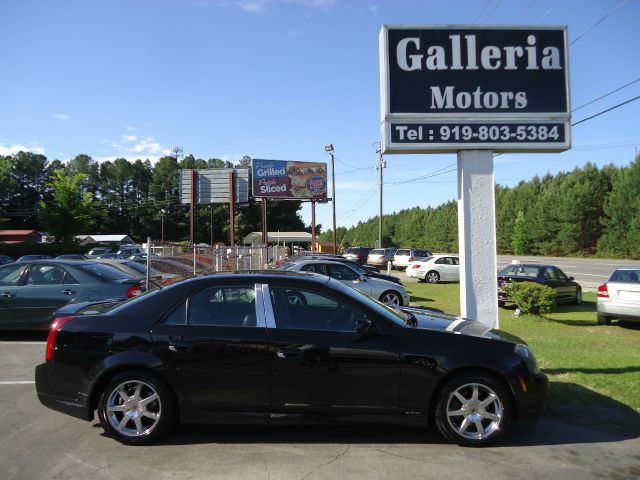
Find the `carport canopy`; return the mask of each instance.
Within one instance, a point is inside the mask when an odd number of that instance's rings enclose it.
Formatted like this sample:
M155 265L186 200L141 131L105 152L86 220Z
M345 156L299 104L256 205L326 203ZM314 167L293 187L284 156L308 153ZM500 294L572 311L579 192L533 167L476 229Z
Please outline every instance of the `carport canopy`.
M305 232L291 232L281 231L279 232L268 232L267 241L269 244L274 243L312 243L312 237L311 233ZM253 232L243 238L243 244L248 245L262 244L262 232Z

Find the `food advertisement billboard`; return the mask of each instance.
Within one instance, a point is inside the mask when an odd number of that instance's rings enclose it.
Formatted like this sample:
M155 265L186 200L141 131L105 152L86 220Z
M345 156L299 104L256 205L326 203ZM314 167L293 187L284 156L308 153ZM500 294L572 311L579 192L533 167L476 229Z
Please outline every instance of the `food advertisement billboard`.
M327 198L327 165L323 163L257 159L252 160L252 185L253 197L260 198L305 199L314 199L323 200Z

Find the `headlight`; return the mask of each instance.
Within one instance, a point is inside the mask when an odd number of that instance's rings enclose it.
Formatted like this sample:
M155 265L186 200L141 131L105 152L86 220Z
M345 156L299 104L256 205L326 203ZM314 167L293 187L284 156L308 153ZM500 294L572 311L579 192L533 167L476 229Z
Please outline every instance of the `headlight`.
M527 345L521 344L517 344L514 349L515 353L516 353L523 358L531 374L532 373L539 373L539 369L533 352Z

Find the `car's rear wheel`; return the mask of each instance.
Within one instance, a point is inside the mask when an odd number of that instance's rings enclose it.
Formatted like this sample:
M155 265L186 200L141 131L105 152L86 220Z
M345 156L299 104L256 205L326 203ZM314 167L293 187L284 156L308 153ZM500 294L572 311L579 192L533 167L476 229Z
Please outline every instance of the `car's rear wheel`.
M490 376L469 373L458 375L449 380L440 390L435 410L435 422L439 430L448 440L463 446L479 447L493 443L501 438L509 427L513 415L511 397L501 382Z
M381 302L387 305L394 306L402 306L403 302L401 297L398 293L391 291L385 291L380 297Z
M130 371L115 376L108 384L103 391L98 404L98 414L101 425L108 435L126 444L140 444L155 441L168 431L174 423L176 411L175 403L172 393L163 381L145 371Z
M433 271L429 271L425 276L425 281L432 284L438 283L440 279L438 272Z
M600 314L598 314L597 317L597 323L600 325L610 325L611 323L611 318L607 316Z

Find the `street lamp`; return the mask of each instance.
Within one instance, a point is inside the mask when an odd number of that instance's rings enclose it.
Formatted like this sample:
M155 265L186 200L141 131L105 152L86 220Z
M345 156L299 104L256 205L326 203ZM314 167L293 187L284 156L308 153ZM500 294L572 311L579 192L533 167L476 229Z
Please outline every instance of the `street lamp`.
M164 243L164 215L166 214L166 210L164 209L160 209L161 217L161 243Z
M331 156L332 176L332 193L333 225L333 253L337 254L336 228L336 207L335 178L334 153L334 148L332 144L327 144L324 148L327 153Z

